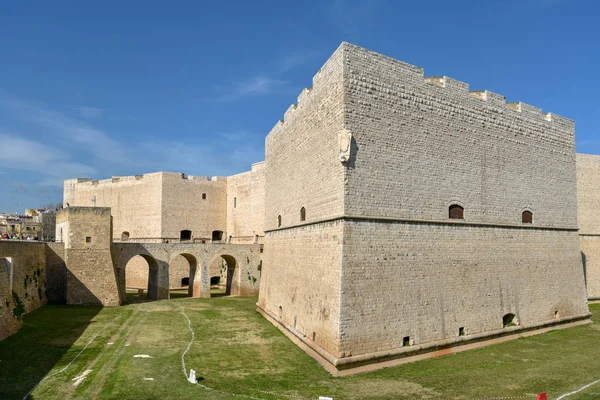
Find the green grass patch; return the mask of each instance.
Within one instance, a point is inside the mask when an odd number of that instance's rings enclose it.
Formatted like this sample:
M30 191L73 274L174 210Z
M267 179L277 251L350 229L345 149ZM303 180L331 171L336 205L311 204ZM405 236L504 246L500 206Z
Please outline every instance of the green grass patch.
M133 304L111 308L48 305L24 317L24 326L20 332L0 343L0 399L20 399L41 381L30 397L34 399L232 399L234 394L267 400L298 396L305 398L328 396L338 399L443 399L471 400L494 397L531 396L546 390L552 399L600 378L600 327L594 324L556 331L457 354L343 378L332 377L255 311L256 298L219 297L208 299L185 299L183 290L171 300L146 302L135 293L128 293ZM190 319L197 338L185 358L187 368L194 368L203 379L200 383L213 390L189 384L183 374L180 357L191 339L182 307ZM577 400L600 398L600 385L568 399ZM78 386L72 380L87 370L92 370ZM595 318L600 317L600 304L590 306ZM141 358L134 355L147 355L153 358Z

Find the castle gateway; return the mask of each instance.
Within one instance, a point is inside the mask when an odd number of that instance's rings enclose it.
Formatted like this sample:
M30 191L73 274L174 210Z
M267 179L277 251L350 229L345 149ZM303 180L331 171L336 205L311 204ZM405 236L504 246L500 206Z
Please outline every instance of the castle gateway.
M467 84L445 77L425 77L422 69L343 42L313 79L313 87L304 91L266 138L265 207L265 250L258 309L333 373L341 374L368 364L388 365L429 355L451 352L483 343L542 331L547 328L589 322L577 225L576 160L573 121L522 103L507 103L503 96L487 91L470 91Z

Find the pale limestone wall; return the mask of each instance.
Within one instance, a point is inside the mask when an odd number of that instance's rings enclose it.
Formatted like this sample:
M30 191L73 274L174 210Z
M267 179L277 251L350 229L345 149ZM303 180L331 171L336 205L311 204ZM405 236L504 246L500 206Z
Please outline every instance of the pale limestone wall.
M228 177L227 180L227 237L232 236L232 243L252 243L258 234L258 240L261 244L264 237L265 193L265 164L263 162L254 164L251 171Z
M75 207L71 206L57 212L57 226L63 226L67 227L68 235L64 241L64 253L66 268L66 300L68 304L99 304L107 306L119 305L121 301L117 287L117 278L113 264L111 253L112 231L110 208L90 207Z
M278 307L282 305L282 324L294 333L293 321L316 320L313 308L292 304L284 298L298 285L304 298L322 302L325 293L341 293L329 303L331 315L339 315L339 324L319 325L315 342L302 338L310 347L326 349L336 359L398 350L405 336L411 336L411 344L427 344L441 339L458 342L458 328L464 327L467 335L503 332L502 316L514 312L524 328L588 317L577 231L576 170L573 122L522 103L506 103L502 96L488 92L469 92L468 85L445 77L424 78L423 70L352 45L342 44L315 78L314 89L303 97L266 138L266 230L264 264L259 306L278 321ZM341 259L319 251L318 245L326 238L331 223L337 225ZM448 220L448 206L457 203L465 207L465 221ZM316 285L308 278L332 269L341 272ZM352 135L349 159L342 158L343 138ZM534 213L534 225L524 225L520 220L525 209ZM312 100L319 104L307 115L300 113ZM300 222L299 209L306 206L307 221ZM277 229L277 215L282 214L282 227ZM304 229L316 233L307 239ZM344 88L339 90L340 69Z
M136 255L127 262L125 272L125 285L127 289L142 289L146 290L148 287L149 271L149 267L148 263L142 256Z
M358 149L347 170L346 214L437 220L447 220L449 203L457 202L465 206L465 220L471 221L520 225L522 212L527 209L533 210L535 224L543 226L576 227L577 211L574 146L574 122L554 115L548 121L539 109L522 103L520 112L507 105L503 96L487 92L487 101L472 95L467 84L442 77L445 87L426 81L420 68L347 44L345 79L347 112L346 125L356 140Z
M585 278L588 298L595 300L600 300L600 235L594 236L580 236L580 242L582 257L584 265Z
M66 270L64 244L59 242L46 242L46 294L49 302L64 302L66 297Z
M180 284L180 280L185 272L185 264L181 258L185 257L190 279L193 289L189 294L195 297L210 297L210 278L224 273L220 269L222 265L222 259L226 260L229 271L225 273L229 280L230 295L253 296L257 295L260 285L261 273L259 269L260 261L260 245L256 244L244 245L190 243L124 243L114 243L111 247L118 285L122 298L125 298L125 291L129 269L128 263L136 256L144 257L149 266L143 266L148 273L148 278L138 285L139 288L149 288L148 297L152 299L169 299L169 285Z
M307 210L305 223L337 216L343 214L344 167L339 161L339 133L343 128L344 109L343 64L343 49L339 49L330 58L313 79L313 87L304 90L298 98L298 104L290 107L284 115L284 121L279 121L266 138L265 207L265 238L259 307L306 341L336 355L339 344L340 284L342 226L336 224L286 230L273 230L278 228L278 214L283 228L300 224L300 210L303 206Z
M503 315L511 313L516 315L522 327L532 326L553 320L557 317L580 316L588 312L576 233L571 231L520 229L455 224L387 223L376 221L348 221L344 228L344 257L341 312L341 352L350 351L353 356L402 347L404 337L409 336L415 345L451 338L459 338L459 328L463 327L467 335L503 329Z
M178 255L170 260L169 265L169 287L172 289L187 288L189 285L182 285L182 278L190 278L190 264L187 259L180 255Z
M339 161L338 135L343 128L344 109L343 104L344 90L342 76L343 56L342 49L338 49L321 69L313 79L313 89L305 89L298 98L298 104L291 106L285 114L284 121L279 121L266 138L265 207L265 230L277 229L277 216L282 215L282 227L294 225L300 223L300 208L305 207L307 211L307 222L341 215L343 211L343 193L344 167Z
M113 235L115 241L121 241L123 232L129 232L129 241L146 242L179 241L181 230L192 230L192 239L198 241L211 239L213 230L222 230L226 236L227 220L227 177L185 176L179 173L160 172L135 176L117 177L108 180L94 181L90 179L74 179L65 181L64 190L64 206L85 206L110 207L113 218ZM58 235L61 227L57 227Z
M0 341L18 331L22 324L23 315L29 313L45 304L47 300L46 293L46 245L42 243L0 241ZM17 306L20 301L22 309Z
M196 176L183 178L181 174L169 173L164 173L163 176L161 213L162 217L162 237L172 240L179 240L181 230L191 230L193 239L198 240L210 240L212 236L212 231L217 230L223 231L224 239L226 234L227 222L227 213L225 207L227 199L227 177L215 177L211 178ZM202 199L202 193L206 194L206 199Z
M304 340L337 356L340 339L339 333L341 306L341 274L343 241L343 222L339 221L316 225L312 225L266 233L266 245L268 249L263 255L263 265L258 306Z
M142 256L134 256L127 264L125 274L126 288L135 289L142 289L147 290L149 281L149 264ZM182 256L177 254L169 263L169 289L177 289L186 288L189 286L187 285L182 286L182 278L190 278L190 263Z
M592 299L596 299L600 298L600 156L583 154L577 154L578 214L580 233L580 241L583 259L585 268L588 297Z
M71 206L100 207L110 207L113 218L113 234L115 242L121 240L121 232L129 232L131 240L145 241L143 240L161 238L161 218L163 173L153 173L136 176L120 177L98 181L93 181L88 179L70 180L65 181L64 190L64 208L67 204ZM57 226L57 236L59 231Z

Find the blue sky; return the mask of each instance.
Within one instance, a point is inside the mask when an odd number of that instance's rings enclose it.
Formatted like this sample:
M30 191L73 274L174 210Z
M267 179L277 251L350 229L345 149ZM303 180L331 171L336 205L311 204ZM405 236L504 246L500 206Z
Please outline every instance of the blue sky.
M600 3L589 0L527 0L403 1L399 0L241 1L106 1L98 2L64 1L3 2L0 6L0 211L18 211L62 200L62 179L74 177L104 178L165 170L197 175L227 175L248 170L251 163L264 160L264 137L341 42L347 41L424 68L426 76L445 75L469 83L472 90L488 90L505 95L508 101L522 101L575 120L578 152L600 154L597 124L600 119L600 102L597 95L600 84Z

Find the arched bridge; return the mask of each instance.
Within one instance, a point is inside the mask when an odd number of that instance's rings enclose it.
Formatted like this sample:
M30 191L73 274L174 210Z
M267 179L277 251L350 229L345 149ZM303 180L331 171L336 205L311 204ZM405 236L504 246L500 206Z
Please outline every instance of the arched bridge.
M260 283L260 244L182 243L131 243L124 242L111 244L111 254L117 280L117 285L121 302L125 302L126 286L126 267L128 262L137 255L144 258L148 264L148 297L152 299L169 299L170 266L176 257L181 256L189 263L189 293L191 297L210 297L210 280L211 274L208 268L219 259L223 259L227 267L227 294L238 296L249 296L258 294Z

